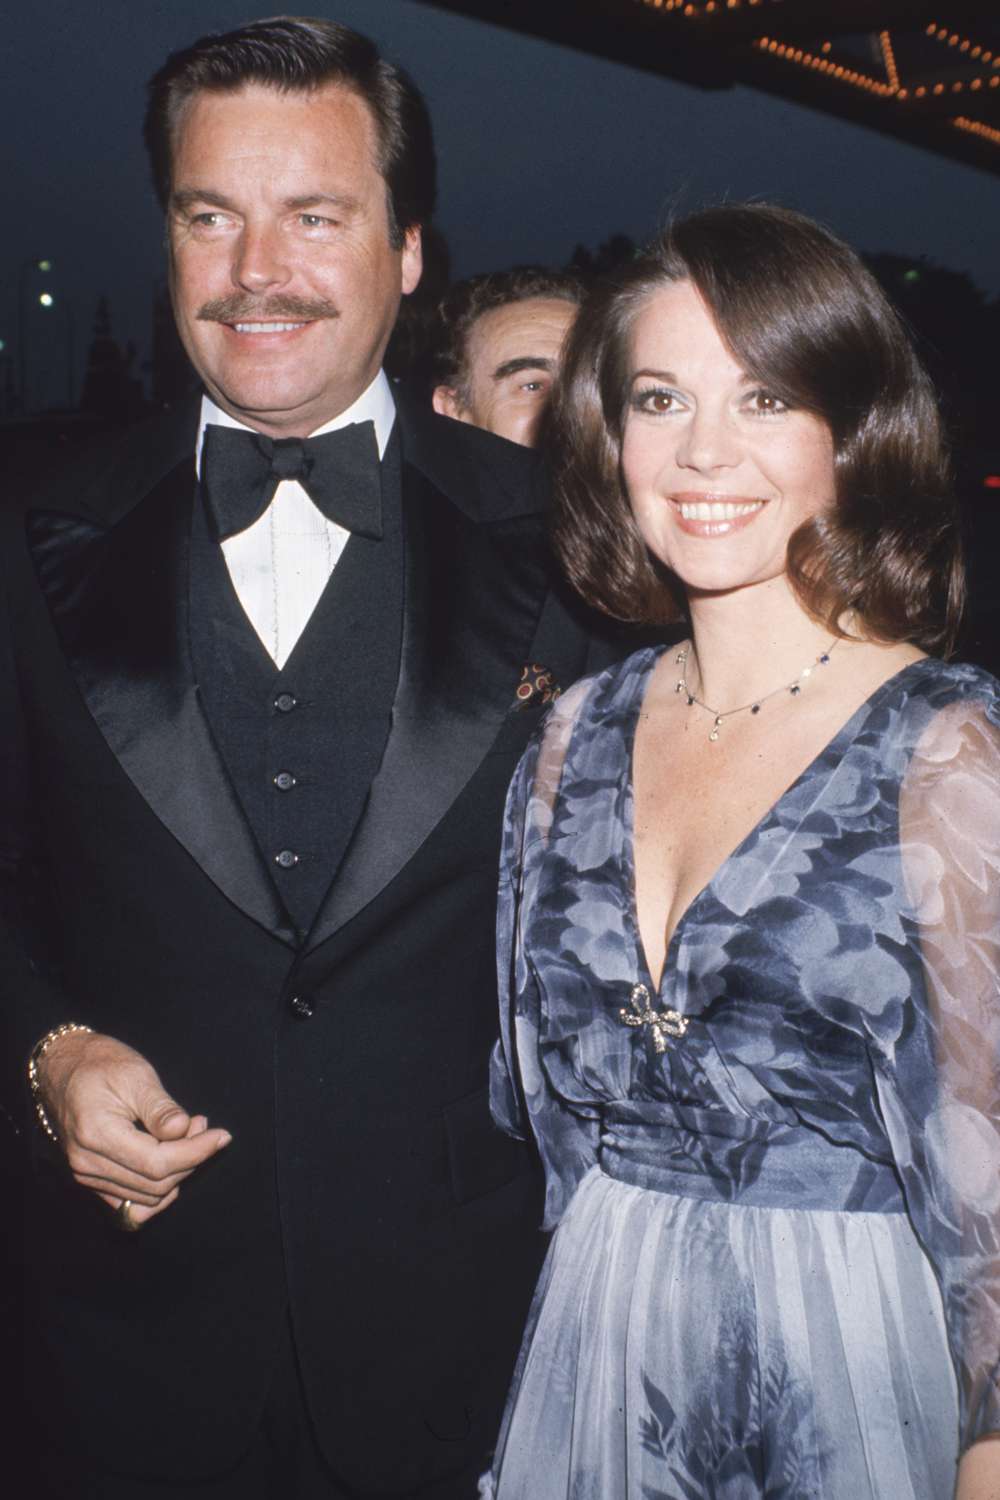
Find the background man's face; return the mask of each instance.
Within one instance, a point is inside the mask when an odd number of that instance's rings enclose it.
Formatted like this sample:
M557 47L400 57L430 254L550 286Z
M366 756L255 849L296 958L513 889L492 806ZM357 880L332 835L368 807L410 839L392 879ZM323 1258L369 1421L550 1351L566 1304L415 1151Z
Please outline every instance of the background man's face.
M559 369L562 346L578 308L565 299L537 297L514 302L483 314L470 328L466 343L466 388L461 392L439 385L435 391L433 405L438 412L489 430L528 447L537 442L539 425Z
M395 319L400 295L415 288L421 270L419 230L408 231L401 251L390 246L386 186L376 166L376 128L368 106L349 90L333 83L313 92L286 93L254 84L231 93L201 92L188 103L175 133L168 225L172 296L179 332L188 354L215 402L238 419L275 436L305 436L344 410L374 378Z

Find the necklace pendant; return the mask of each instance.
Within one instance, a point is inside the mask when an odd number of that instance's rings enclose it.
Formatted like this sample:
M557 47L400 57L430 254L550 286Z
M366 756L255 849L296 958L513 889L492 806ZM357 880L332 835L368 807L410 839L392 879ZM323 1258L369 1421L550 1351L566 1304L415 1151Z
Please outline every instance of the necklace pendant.
M760 703L754 703L750 705L750 711L753 716L759 713L761 707Z
M721 716L716 716L713 728L709 736L709 740L713 742L718 741L721 722Z

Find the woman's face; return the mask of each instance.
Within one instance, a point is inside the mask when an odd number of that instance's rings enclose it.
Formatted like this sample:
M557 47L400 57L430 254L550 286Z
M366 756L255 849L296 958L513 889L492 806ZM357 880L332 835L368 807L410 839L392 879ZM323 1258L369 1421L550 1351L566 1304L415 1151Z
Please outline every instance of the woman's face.
M650 551L678 577L689 593L716 593L765 582L784 573L788 539L805 520L834 503L834 447L827 423L807 412L788 407L759 381L746 375L723 342L705 304L691 282L678 282L652 294L637 315L631 343L630 383L622 453L624 480L638 527Z

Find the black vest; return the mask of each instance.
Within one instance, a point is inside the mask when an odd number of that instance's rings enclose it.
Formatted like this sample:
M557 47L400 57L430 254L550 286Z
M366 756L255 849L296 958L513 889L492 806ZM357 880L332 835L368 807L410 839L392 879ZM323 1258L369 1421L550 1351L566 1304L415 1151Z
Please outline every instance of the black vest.
M304 939L346 851L385 747L398 677L403 605L403 564L399 440L395 429L382 462L383 536L380 542L352 535L286 665L279 671L250 623L233 588L221 547L211 539L200 499L195 505L192 533L190 585L191 642L195 673L209 724L256 839L295 927Z

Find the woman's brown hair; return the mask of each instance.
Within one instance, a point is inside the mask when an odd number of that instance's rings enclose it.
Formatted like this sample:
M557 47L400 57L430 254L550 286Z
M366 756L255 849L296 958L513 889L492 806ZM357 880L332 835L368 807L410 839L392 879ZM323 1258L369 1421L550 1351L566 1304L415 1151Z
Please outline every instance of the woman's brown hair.
M621 474L621 446L631 379L630 339L637 316L652 294L671 282L690 281L704 300L725 343L750 377L761 380L775 396L826 421L833 435L837 503L796 530L788 544L788 575L805 608L835 633L845 610L853 609L870 634L884 640L907 640L933 652L952 648L965 595L957 512L935 394L897 314L854 252L809 218L771 205L751 204L710 208L677 222L648 250L587 298L569 339L562 381L551 416L555 459L555 542L569 579L587 601L620 620L665 624L683 614L673 577L649 554L633 518Z

